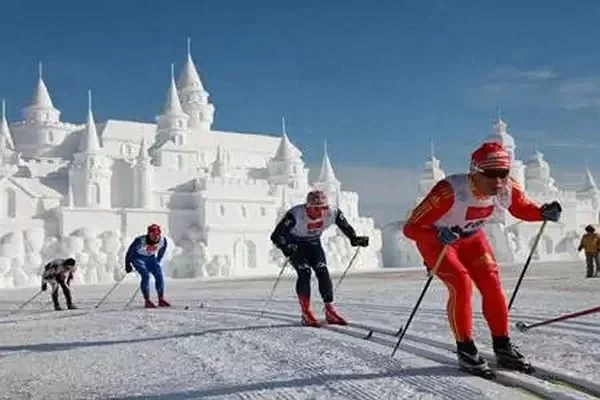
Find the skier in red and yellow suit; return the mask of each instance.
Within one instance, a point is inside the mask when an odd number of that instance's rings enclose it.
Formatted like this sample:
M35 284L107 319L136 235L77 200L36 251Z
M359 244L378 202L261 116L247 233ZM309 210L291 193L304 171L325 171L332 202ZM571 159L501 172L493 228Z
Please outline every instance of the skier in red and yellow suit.
M527 221L539 221L543 220L558 221L562 210L557 201L539 207L527 199L520 185L509 176L511 156L498 143L484 143L472 155L470 173L451 175L438 182L411 214L403 229L405 236L415 241L428 269L433 268L444 246L449 246L436 274L448 288L449 296L447 307L448 320L457 343L458 364L461 368L474 372L479 372L490 369L487 362L480 356L473 341L472 302L472 281L481 293L483 313L492 335L494 351L499 364L505 367L523 370L533 370L528 361L510 342L508 308L493 251L482 228L483 224L490 218L497 207L506 209L516 218Z

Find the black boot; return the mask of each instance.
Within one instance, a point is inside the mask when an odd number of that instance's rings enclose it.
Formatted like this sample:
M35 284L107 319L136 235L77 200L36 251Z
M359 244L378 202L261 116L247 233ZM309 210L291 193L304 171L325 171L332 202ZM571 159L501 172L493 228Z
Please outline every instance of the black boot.
M493 348L499 366L510 369L518 370L527 373L532 373L534 370L529 361L519 352L517 347L512 344L509 337L505 336L501 336L499 337L493 337Z
M487 362L480 355L473 341L457 342L457 354L459 367L463 370L469 373L482 376L489 379L494 378L495 374L490 368Z

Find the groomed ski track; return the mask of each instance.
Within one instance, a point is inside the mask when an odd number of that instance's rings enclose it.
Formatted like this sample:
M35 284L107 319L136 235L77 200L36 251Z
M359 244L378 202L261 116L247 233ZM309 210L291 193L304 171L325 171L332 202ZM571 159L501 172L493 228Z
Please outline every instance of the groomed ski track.
M174 306L170 309L143 310L137 300L128 310L123 307L134 289L133 279L120 286L103 307L92 309L109 286L75 287L75 300L82 309L57 313L50 310L48 296L43 296L18 313L8 314L31 295L31 289L0 291L0 365L1 399L255 399L589 399L600 398L600 386L595 378L555 363L541 362L524 343L521 349L531 357L538 372L531 376L499 369L497 380L489 381L457 370L453 345L445 318L444 289L434 284L394 358L389 356L397 339L393 335L406 319L423 284L422 274L390 273L383 276L348 276L337 294L338 307L352 321L348 327L328 326L313 328L300 326L292 279L282 279L275 297L259 320L259 313L272 284L272 279L241 282L194 282L168 281L167 290ZM600 319L589 318L566 322L514 335L518 341L540 339L579 344L600 341ZM551 266L524 282L524 297L511 318L533 322L558 314L554 307L541 318L536 301L529 306L531 295L539 302L542 291L547 296L543 283L553 278L564 269ZM491 356L483 318L477 314L475 323L484 355ZM318 315L323 315L315 285L313 305ZM509 293L514 282L510 270L505 281ZM579 307L579 300L573 300L565 309L573 310ZM564 283L563 299L569 297L569 282ZM581 299L581 304L595 305L589 296ZM369 340L364 337L371 328L375 332ZM479 311L479 299L475 299L474 310Z

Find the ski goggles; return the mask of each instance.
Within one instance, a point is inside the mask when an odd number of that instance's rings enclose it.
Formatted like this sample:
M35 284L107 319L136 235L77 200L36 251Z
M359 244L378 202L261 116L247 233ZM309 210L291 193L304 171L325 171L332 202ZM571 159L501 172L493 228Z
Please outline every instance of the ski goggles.
M505 179L509 176L510 170L506 169L485 169L481 171L482 175L488 178L495 179Z

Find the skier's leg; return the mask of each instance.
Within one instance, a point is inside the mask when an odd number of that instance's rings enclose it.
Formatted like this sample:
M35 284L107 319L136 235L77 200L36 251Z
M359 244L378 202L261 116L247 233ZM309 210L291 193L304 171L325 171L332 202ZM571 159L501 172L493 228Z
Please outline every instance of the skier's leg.
M54 307L55 310L61 310L61 309L58 297L58 291L59 287L58 283L54 280L53 279L50 283L51 287L51 297Z
M69 309L73 309L77 308L73 305L70 289L67 285L63 277L59 276L57 280L58 283L62 289L64 295L66 300L68 310Z
M147 268L143 261L139 260L135 260L132 264L141 277L140 288L144 298L146 306L151 307L155 305L150 301L149 285L149 273Z
M346 325L347 321L338 313L333 303L333 285L327 266L325 253L321 245L317 245L313 246L313 251L311 255L311 265L312 265L318 280L318 285L320 294L325 305L325 315L328 323L333 324Z
M303 324L311 326L319 326L319 323L311 308L310 295L311 297L311 270L304 256L297 256L289 261L297 273L296 290L301 310Z
M596 252L597 253L594 253L595 268L595 272L594 276L598 276L600 272L600 253Z
M466 241L459 251L459 255L470 273L482 297L482 307L484 316L491 331L494 351L499 364L505 367L526 370L531 370L531 366L525 358L512 344L510 340L508 304L502 286L499 274L498 266L491 247L483 231L481 231Z
M158 297L158 305L162 307L169 307L170 303L164 298L164 278L161 265L157 262L153 262L148 268L149 272L153 275L155 283L155 287Z
M448 248L437 271L437 276L446 286L448 290L447 315L450 327L456 339L458 364L461 368L473 373L484 374L490 370L487 362L481 357L473 340L472 305L472 288L473 284L467 270L458 257L457 248L463 243L459 242ZM417 242L417 246L425 261L426 268L431 269L436 263L444 245L438 243L423 243Z

